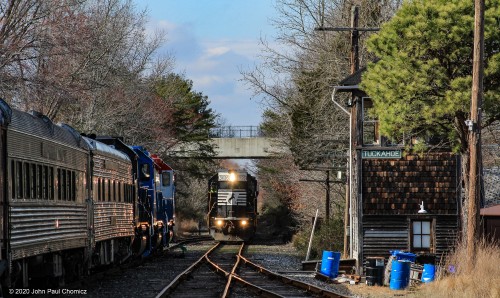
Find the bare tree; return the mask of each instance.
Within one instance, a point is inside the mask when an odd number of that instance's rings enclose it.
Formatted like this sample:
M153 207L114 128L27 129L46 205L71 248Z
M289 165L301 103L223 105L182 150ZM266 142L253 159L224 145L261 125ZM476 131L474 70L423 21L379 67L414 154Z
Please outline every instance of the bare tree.
M264 96L264 103L268 109L266 116L268 120L278 115L282 125L277 131L282 139L283 143L290 147L295 154L297 162L304 164L320 163L346 149L348 137L348 120L331 102L332 85L336 85L340 80L349 74L350 68L349 54L351 45L349 32L319 32L314 29L321 27L348 27L351 7L354 3L361 6L360 27L375 27L390 17L401 1L355 1L277 0L276 7L280 16L271 22L278 30L278 35L272 43L262 38L262 64L249 71L242 71L243 78L256 93ZM369 34L361 35L360 50L361 63L366 64L371 58L367 53L363 42Z
M153 56L164 40L165 32L158 32L152 36L147 36L145 31L146 11L137 13L131 0L107 0L103 1L91 0L63 0L49 1L21 0L0 3L0 44L3 53L0 59L0 71L2 96L21 109L35 109L54 119L71 123L83 131L109 131L115 121L124 114L114 112L138 105L147 100L154 100L149 88L147 77L164 75L172 70L173 61L171 57L153 60Z
M291 149L294 166L281 167L278 162L260 161L259 178L267 167L283 174L270 177L274 182L266 184L266 193L278 200L287 192L292 202L281 202L301 214L314 215L315 208L325 200L325 184L318 183L300 184L300 189L282 189L284 185L297 186L298 175L324 179L325 172L303 171L299 170L306 168L346 168L349 133L349 118L331 102L333 87L350 73L350 54L351 47L350 32L346 31L333 32L314 30L321 27L349 27L352 4L360 5L359 27L377 27L390 18L399 6L401 1L337 0L276 0L275 5L279 16L271 22L279 32L272 42L265 38L261 38L262 51L261 58L263 63L247 71L242 71L243 79L256 94L263 96L263 103L266 107L262 127L267 134L280 139L281 143ZM332 203L341 218L345 196L345 184L336 184L333 189ZM370 33L362 33L359 44L360 64L365 65L374 58L366 52L365 41ZM342 101L348 99L339 94L337 100Z

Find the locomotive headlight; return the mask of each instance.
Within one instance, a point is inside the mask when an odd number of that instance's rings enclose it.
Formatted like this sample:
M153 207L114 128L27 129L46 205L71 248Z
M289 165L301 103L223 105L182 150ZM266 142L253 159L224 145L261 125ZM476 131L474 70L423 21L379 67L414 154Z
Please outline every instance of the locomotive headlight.
M236 176L235 173L230 173L229 179L232 183L233 182L236 180Z
M242 220L241 223L242 226L245 226L249 223L245 220Z
M222 226L223 225L223 221L221 220L217 220L216 224L218 225L216 226Z

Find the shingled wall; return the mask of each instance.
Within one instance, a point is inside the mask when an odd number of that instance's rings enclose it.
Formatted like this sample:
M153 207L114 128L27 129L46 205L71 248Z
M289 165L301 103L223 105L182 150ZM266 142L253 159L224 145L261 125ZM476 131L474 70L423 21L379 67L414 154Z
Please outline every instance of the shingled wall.
M362 198L364 215L393 215L416 214L422 201L426 210L431 214L457 214L457 194L460 179L459 156L449 153L431 153L422 155L407 155L399 159L363 159L362 164Z

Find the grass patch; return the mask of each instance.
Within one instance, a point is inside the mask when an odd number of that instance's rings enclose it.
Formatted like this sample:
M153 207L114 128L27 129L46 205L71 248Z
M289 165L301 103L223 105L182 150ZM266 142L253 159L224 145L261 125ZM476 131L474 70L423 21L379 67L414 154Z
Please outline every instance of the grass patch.
M340 219L331 219L327 222L323 222L320 226L320 228L315 231L311 247L310 259L321 259L323 249L324 250L342 252L343 250L343 221ZM308 248L312 225L305 225L303 230L299 231L293 238L293 243L299 252L305 256Z
M500 297L500 246L496 243L481 241L478 245L476 257L476 262L471 270L468 265L471 261L467 256L465 244L463 243L459 244L454 252L447 257L437 274L435 281L428 284L421 285L416 293L415 297L452 297L465 298L473 297L496 298ZM451 274L450 269L455 272Z

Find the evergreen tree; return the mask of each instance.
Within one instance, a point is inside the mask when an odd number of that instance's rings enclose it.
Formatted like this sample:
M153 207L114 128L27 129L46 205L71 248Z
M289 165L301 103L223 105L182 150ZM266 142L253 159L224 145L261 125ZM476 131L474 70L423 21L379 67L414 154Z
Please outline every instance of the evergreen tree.
M209 161L215 154L213 146L209 138L209 130L214 127L217 116L209 106L209 102L208 97L199 92L194 91L192 87L192 81L188 80L177 74L171 74L155 82L156 94L170 105L170 121L163 123L162 131L169 131L175 140L164 154L171 159L180 154L186 157L195 157L195 159L183 159L181 163L184 170L197 177L205 177L211 173L212 169L212 162Z
M467 151L467 128L464 121L469 119L472 79L472 54L474 13L472 1L463 0L436 0L434 1L412 1L405 4L392 20L385 24L379 34L373 36L369 42L369 49L374 52L379 59L376 63L372 63L363 77L362 87L374 100L374 111L380 121L381 132L387 136L426 137L436 134L446 138L449 144L458 151L463 152ZM484 85L483 128L500 118L500 33L499 26L500 0L487 1L485 17L485 70Z
M462 154L462 163L464 186L468 186L469 159L468 128L464 121L470 118L470 103L471 99L474 14L473 0L439 0L427 1L418 0L405 2L392 20L382 26L381 31L369 40L369 49L380 59L375 63L370 64L363 78L361 86L374 100L374 112L380 120L380 129L382 134L396 138L419 138L424 140L437 136L443 141L441 145L449 147ZM483 120L483 129L500 119L500 27L500 0L487 0L485 15L485 40ZM463 218L465 223L466 209Z

